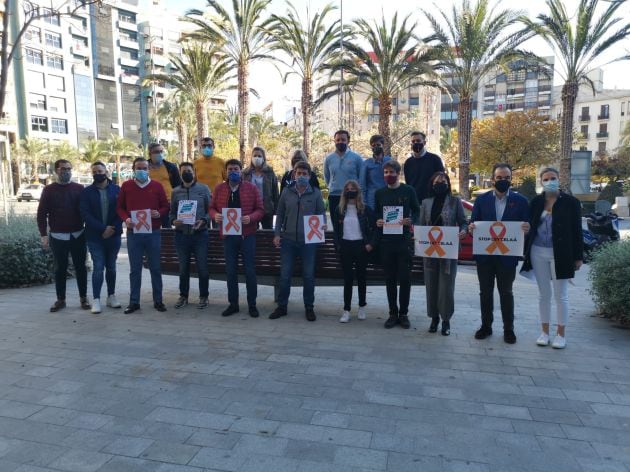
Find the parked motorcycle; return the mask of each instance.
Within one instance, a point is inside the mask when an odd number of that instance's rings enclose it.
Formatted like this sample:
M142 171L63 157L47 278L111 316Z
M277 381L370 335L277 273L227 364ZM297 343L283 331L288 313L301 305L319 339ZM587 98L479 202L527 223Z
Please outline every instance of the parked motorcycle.
M609 211L605 214L597 212L587 215L587 224L588 230L583 230L584 258L584 262L589 262L592 258L592 253L603 245L620 239L619 224L619 218L613 211Z

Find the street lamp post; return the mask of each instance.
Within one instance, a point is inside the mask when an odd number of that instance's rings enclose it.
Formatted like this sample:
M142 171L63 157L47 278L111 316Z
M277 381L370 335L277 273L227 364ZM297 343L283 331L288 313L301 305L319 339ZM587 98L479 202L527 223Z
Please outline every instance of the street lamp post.
M344 71L342 66L340 73L339 108L339 126L341 129L345 129L345 115L344 92ZM340 21L341 25L340 34L340 50L341 58L343 61L344 51L344 36L343 13L343 0L340 0Z
M152 80L151 85L151 93L153 105L154 114L155 132L155 138L156 142L159 142L159 124L156 82ZM149 50L149 54L148 58L150 62L151 71L151 75L155 75L155 62L153 58L153 42L157 39L162 39L161 36L151 35L144 33L142 37L146 40L148 39ZM145 56L146 54L146 46L145 48ZM147 114L148 116L148 109Z

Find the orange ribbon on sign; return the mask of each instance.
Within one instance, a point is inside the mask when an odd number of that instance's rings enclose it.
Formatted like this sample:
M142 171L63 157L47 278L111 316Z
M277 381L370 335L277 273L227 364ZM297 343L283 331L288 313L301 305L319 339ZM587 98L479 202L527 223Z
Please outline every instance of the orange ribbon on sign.
M234 231L240 231L240 226L237 221L238 213L236 209L232 208L231 208L227 210L226 214L228 221L228 222L225 227L225 231L228 232L230 231L230 228L234 228Z
M151 230L151 227L148 222L148 216L149 216L146 210L139 210L137 211L136 212L136 216L137 222L135 226L135 230L139 230L144 226L147 230Z
M430 246L429 248L425 250L425 254L430 257L433 253L437 253L437 257L443 257L446 255L446 251L440 246L440 243L443 239L444 235L440 227L434 226L429 230L428 235ZM437 237L434 236L434 232L437 232Z
M313 215L309 218L308 223L310 230L307 235L307 239L310 240L316 235L319 239L323 239L323 235L319 229L320 224L320 220L317 215Z
M507 230L505 226L502 222L495 222L490 226L489 231L490 235L493 239L493 241L486 249L487 253L491 254L497 249L503 254L507 254L510 250L501 240L505 235ZM500 232L497 234L494 229L496 227L500 228Z

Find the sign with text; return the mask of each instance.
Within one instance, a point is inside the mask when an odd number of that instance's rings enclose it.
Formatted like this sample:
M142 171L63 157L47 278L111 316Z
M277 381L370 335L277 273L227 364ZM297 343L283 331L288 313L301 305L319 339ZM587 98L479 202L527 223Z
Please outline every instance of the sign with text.
M199 203L195 200L182 200L178 202L177 220L181 220L183 224L190 225L194 225L196 222L197 204Z
M134 210L130 211L133 228L133 233L138 234L148 234L152 233L151 209L146 209L144 210Z
M403 217L403 206L383 206L383 218L384 222L383 227L383 234L403 234L403 227L402 223Z
M306 244L323 243L325 240L325 236L323 227L325 226L325 221L323 215L311 215L307 216L304 216L304 226L305 242Z
M473 254L478 255L522 256L524 248L524 233L521 227L522 222L506 221L476 221L473 233Z
M222 222L222 229L223 235L229 236L230 235L242 235L242 212L241 208L222 208L222 215L223 219Z
M452 226L414 226L414 236L415 256L443 259L458 259L459 243L459 228Z

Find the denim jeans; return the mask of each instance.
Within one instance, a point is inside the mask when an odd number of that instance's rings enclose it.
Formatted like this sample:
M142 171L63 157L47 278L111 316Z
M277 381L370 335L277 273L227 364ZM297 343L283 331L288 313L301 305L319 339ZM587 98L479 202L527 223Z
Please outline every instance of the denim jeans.
M87 293L87 280L86 257L87 253L85 233L83 233L77 238L72 237L67 241L49 237L49 242L53 257L55 272L55 283L57 300L65 300L66 296L66 286L68 263L68 256L71 255L75 271L77 284L80 297L86 297Z
M305 307L312 307L314 303L315 273L315 260L317 244L307 244L282 237L280 250L281 258L281 264L280 287L277 302L279 306L287 307L291 286L291 278L293 274L295 260L298 256L302 259L303 299Z
M100 299L101 290L104 279L104 271L107 288L107 296L115 294L116 276L116 264L117 256L121 246L121 235L113 235L107 239L91 240L87 240L87 246L91 255L93 263L92 281L93 299Z
M226 265L228 296L228 301L230 305L238 306L239 302L238 275L238 259L239 253L241 254L246 276L247 302L250 307L256 306L257 290L257 282L255 268L256 238L254 234L243 237L241 236L226 236L223 240Z
M162 302L162 279L160 265L161 235L160 230L155 230L149 234L135 234L131 231L127 231L127 243L130 268L130 304L139 304L141 287L143 256L146 254L148 261L151 278L153 297L154 302Z
M209 294L209 276L207 260L208 258L208 231L204 230L190 234L184 234L179 231L175 231L175 243L180 269L179 284L180 296L188 299L190 284L190 270L191 254L195 255L199 284L199 296L207 298Z

